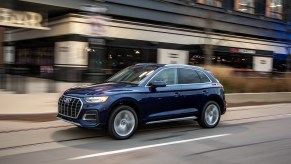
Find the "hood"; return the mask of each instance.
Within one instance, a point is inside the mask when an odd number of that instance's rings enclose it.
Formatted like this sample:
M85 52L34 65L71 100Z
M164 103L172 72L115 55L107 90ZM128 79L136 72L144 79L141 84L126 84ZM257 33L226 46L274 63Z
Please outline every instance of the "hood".
M107 92L115 92L130 91L132 87L136 87L138 85L123 83L105 83L101 84L92 84L79 86L73 87L64 92L65 95L70 94L91 95L98 95L103 94Z

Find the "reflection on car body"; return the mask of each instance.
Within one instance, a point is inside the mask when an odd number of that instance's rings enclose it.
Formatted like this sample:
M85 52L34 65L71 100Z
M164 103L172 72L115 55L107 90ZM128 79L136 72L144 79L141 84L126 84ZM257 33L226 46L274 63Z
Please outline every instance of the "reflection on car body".
M94 84L76 87L68 89L60 98L58 104L58 118L81 127L92 128L107 128L110 136L116 139L126 139L132 136L136 130L139 124L148 124L173 121L178 120L192 119L196 118L200 126L204 128L213 128L219 123L221 115L225 113L226 109L226 105L223 86L219 82L210 72L200 67L185 65L140 64L137 64L126 68L115 74L105 82L101 84Z

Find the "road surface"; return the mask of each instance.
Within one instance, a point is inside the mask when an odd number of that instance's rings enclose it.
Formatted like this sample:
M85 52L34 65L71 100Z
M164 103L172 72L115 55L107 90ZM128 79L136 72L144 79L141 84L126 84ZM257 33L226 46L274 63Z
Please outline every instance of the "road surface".
M60 121L52 121L39 123L0 121L0 163L7 164L32 164L95 163L124 163L128 164L132 163L151 164L157 163L161 164L166 163L174 164L199 163L208 164L212 163L231 164L289 164L291 160L291 104L276 104L272 105L245 107L237 107L228 109L227 113L223 115L219 126L213 129L201 129L196 122L186 121L142 126L131 139L125 140L114 140L108 137L105 131L82 129Z

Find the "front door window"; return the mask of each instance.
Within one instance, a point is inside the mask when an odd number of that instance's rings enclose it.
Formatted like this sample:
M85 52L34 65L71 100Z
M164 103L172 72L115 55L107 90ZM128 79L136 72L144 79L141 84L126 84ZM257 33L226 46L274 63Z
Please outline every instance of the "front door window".
M149 84L154 81L163 81L167 83L167 85L173 85L177 84L177 70L173 68L168 68L170 69L165 69L156 74L152 80L151 80Z

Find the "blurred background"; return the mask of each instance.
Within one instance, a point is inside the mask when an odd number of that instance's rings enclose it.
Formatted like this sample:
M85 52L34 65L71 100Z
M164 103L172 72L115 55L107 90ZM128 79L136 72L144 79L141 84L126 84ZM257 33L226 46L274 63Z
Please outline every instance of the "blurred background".
M98 83L103 81L114 73L128 66L139 63L186 64L202 66L212 71L225 86L227 93L236 92L260 92L291 91L290 70L291 57L290 53L291 25L291 2L287 0L60 0L0 0L0 87L2 93L8 91L16 93L51 92L61 92L71 86L82 83Z
M226 163L285 164L291 161L291 132L288 127L291 123L291 9L291 0L0 0L0 164L30 163L72 163L72 159L84 154L93 157L97 154L109 155L86 159L80 159L78 163L119 163L123 161L130 163L193 163ZM185 64L201 66L212 72L224 86L228 110L222 118L218 128L206 130L200 128L196 122L184 121L158 125L147 125L139 129L137 135L126 141L111 141L105 131L83 129L57 119L58 100L65 90L73 86L89 83L100 83L121 69L137 63ZM222 138L212 138L222 134Z

